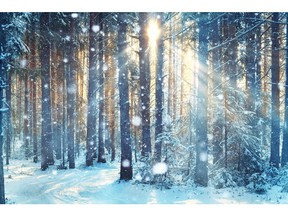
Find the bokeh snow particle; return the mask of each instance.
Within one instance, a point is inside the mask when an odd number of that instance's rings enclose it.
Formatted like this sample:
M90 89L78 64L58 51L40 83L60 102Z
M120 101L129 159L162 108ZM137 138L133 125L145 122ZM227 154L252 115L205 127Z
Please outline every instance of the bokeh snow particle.
M78 13L72 13L71 16L73 18L77 18L78 17Z
M201 152L199 156L200 160L203 162L207 161L208 157L207 153L203 152Z
M141 122L141 118L138 116L133 116L132 119L132 124L135 126L140 126L142 121Z
M55 170L53 170L52 173L53 175L57 175L57 171Z
M22 59L21 61L20 59L20 64L21 68L25 68L27 65L27 60L26 59Z
M135 177L135 180L141 181L142 179L141 175L138 173L137 173Z
M160 163L157 163L153 166L152 171L153 175L157 175L158 173L158 175L165 174L167 172L168 168L167 164L163 162L158 162Z
M126 159L122 161L122 166L125 167L130 167L130 161L127 159Z
M98 25L93 25L92 27L92 31L96 33L100 31L100 26Z

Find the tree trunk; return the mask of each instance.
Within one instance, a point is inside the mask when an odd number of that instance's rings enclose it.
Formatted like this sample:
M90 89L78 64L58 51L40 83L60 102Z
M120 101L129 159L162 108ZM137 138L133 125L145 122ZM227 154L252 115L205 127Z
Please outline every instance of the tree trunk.
M286 24L286 62L285 73L286 77L285 86L285 106L284 121L283 138L282 148L281 157L281 166L284 167L288 162L288 24ZM288 13L286 13L286 22L288 22Z
M141 108L140 106L141 112L142 123L141 150L141 155L148 157L151 153L151 143L150 120L150 71L149 50L149 46L147 33L148 23L148 13L139 13L139 24L140 28L139 37L139 56L140 90L140 96Z
M96 64L97 60L96 51L96 34L93 30L93 26L97 25L96 24L96 20L97 13L90 13L90 18L89 41L89 66L88 89L88 102L87 125L87 129L86 152L86 166L93 166L93 157L95 153L96 149L96 116L97 104L96 97L97 81Z
M120 176L120 180L132 180L132 158L131 141L130 130L129 101L129 97L128 74L128 69L126 65L128 61L128 57L126 51L128 46L126 37L127 31L127 24L125 20L125 13L118 13L118 24L119 22L117 43L118 49L118 60L119 76L118 80L119 92L120 117L121 146L121 155Z
M76 74L75 53L76 46L75 41L75 22L74 18L70 15L69 23L70 29L69 27L70 40L69 42L67 55L68 59L68 72L66 77L67 89L67 134L68 154L69 168L71 169L75 168L75 119L76 113L75 115L76 107Z
M156 103L156 114L155 119L156 117L155 130L155 157L157 162L161 162L161 158L162 138L161 138L163 131L163 77L164 47L164 42L162 38L162 34L160 34L157 43L158 43L157 52L157 59L156 80L156 93L155 91L156 99L155 97ZM162 26L162 17L160 14L160 23L159 27L161 30Z
M116 40L114 32L109 30L109 27L105 27L105 35L109 36L105 43L105 60L107 69L105 72L105 99L106 103L105 106L106 112L107 130L109 130L109 139L108 137L109 143L109 152L111 155L111 161L115 160L116 149L115 140L115 98L114 100L115 89L114 84L115 86L115 70L116 72L115 60L113 57L113 53L116 48L115 47L115 42Z
M3 104L4 98L4 91L6 88L6 82L5 78L7 77L8 69L7 59L3 58L0 58L0 204L5 204L5 191L4 182L3 151L3 141L4 143L3 134L3 114L5 110L4 103ZM8 14L6 13L1 13L0 16L0 23L3 25L0 25L0 42L1 52L6 53L6 42L5 27L8 23Z
M196 137L196 162L195 179L195 183L205 187L208 185L208 148L207 125L208 118L207 115L208 89L208 64L207 66L208 58L208 39L207 41L208 29L207 23L208 13L202 13L198 23L199 29L199 65L202 65L199 69L198 76L198 91L197 98L198 96L197 107L197 112Z
M271 107L271 147L270 162L271 166L278 168L279 166L280 159L279 155L280 145L280 113L279 106L280 108L279 91L279 87L278 85L280 80L279 49L280 51L279 34L279 13L273 13L272 16L271 30L272 30L271 40L272 44L272 51L271 80L272 84Z
M36 22L35 24L36 15L32 15L31 31L30 46L31 53L30 58L30 68L32 75L31 73L30 92L31 90L30 95L31 100L30 103L32 115L32 119L30 129L31 127L31 135L33 146L33 162L36 163L38 162L38 151L37 122L37 88L36 81L37 83L36 66L37 62L36 57Z
M100 163L106 163L104 147L104 141L105 125L104 116L105 118L104 105L105 96L104 93L104 73L103 69L104 47L104 43L103 38L104 40L103 34L104 28L103 30L104 24L103 13L99 13L99 26L100 26L98 35L99 53L99 78L98 76L99 82L99 118L98 139L98 158L97 162Z
M51 110L51 104L50 87L51 83L50 72L50 44L48 40L49 36L49 31L48 31L50 19L49 17L49 13L41 13L40 18L40 33L43 39L42 40L41 54L40 58L41 60L42 86L41 84L42 90L42 130L41 162L41 170L47 170L48 166L54 164L53 153L52 139Z

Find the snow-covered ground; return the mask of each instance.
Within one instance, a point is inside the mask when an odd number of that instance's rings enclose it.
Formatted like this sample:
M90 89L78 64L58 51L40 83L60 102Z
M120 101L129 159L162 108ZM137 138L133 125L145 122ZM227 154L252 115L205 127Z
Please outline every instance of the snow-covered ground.
M87 168L82 163L75 169L57 170L56 165L50 167L45 171L41 171L39 165L26 160L11 160L11 164L5 167L5 182L6 196L8 199L8 203L14 204L183 204L243 204L276 204L281 203L288 204L288 193L281 192L281 187L275 186L265 194L258 194L250 193L243 187L216 189L212 187L207 188L191 186L175 186L170 189L165 189L157 188L153 185L143 184L138 184L134 181L128 182L119 182L119 167L117 163L113 164L96 164L96 166Z
M134 181L126 182L119 182L119 166L117 163L113 164L96 164L96 166L87 168L82 163L74 169L61 170L57 170L55 166L51 166L47 171L40 171L40 165L26 160L11 160L10 166L5 166L5 184L6 196L9 204L240 204L242 212L244 204L288 204L288 193L279 192L282 188L275 186L265 194L261 195L248 192L244 187L233 188L217 189L210 187L205 188L192 186L174 186L170 189L157 189L155 186L146 184L138 184ZM171 210L167 210L175 205L164 205L166 210L171 214ZM184 206L202 206L200 205L180 205L182 211ZM260 212L265 205L261 205ZM139 211L138 207L132 211ZM222 207L228 205L218 205ZM214 208L209 207L210 210Z

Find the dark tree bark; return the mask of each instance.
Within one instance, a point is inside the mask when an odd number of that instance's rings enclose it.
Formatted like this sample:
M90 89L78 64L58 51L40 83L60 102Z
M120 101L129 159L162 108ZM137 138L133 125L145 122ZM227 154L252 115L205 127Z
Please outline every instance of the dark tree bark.
M75 120L76 112L75 114L76 108L76 76L75 51L76 47L75 40L75 20L70 14L69 21L69 30L70 38L68 46L67 56L68 62L68 70L66 75L67 93L67 134L68 154L69 168L74 170L75 166Z
M208 41L207 37L208 33L208 27L207 23L208 19L208 13L202 13L199 19L198 28L199 26L199 66L200 64L198 75L198 91L197 98L198 96L197 107L197 113L196 136L196 158L195 179L195 183L205 187L208 185L208 146L207 127L208 115L207 117L208 87L208 67L207 63L208 57Z
M7 128L6 147L6 165L9 165L9 161L11 153L12 134L12 130L13 126L12 127L11 112L11 78L12 75L10 71L7 77L6 95L6 100L8 107L10 107L9 111L8 109L7 112Z
M96 116L97 104L96 97L97 81L96 64L97 60L96 49L96 34L93 30L93 26L96 25L96 21L97 13L90 13L90 17L89 40L89 67L88 90L88 102L87 125L87 129L86 152L86 166L93 166L93 157L95 153L96 149Z
M157 43L157 57L156 78L156 90L155 94L156 106L156 114L155 119L156 117L155 128L155 157L157 162L161 162L161 158L162 138L161 138L163 131L163 77L164 47L164 42L162 36L162 34L160 34ZM159 27L161 30L162 26L162 17L160 14L159 23L160 23Z
M3 140L4 142L3 135L3 114L5 110L4 103L3 104L5 94L4 93L6 86L6 82L5 78L6 78L8 72L8 68L7 59L4 58L0 58L0 204L5 204L5 189L4 184L3 155ZM5 27L8 23L8 14L6 13L0 13L0 24L1 22L0 29L0 54L6 53L6 40Z
M279 93L280 93L278 84L280 80L280 68L279 59L280 55L279 50L280 50L279 33L280 28L279 27L279 13L273 13L272 16L271 30L272 30L271 40L272 44L272 51L271 80L272 84L271 101L271 143L270 162L271 166L278 168L279 167L280 157L279 153L280 149L280 109L279 111L280 106Z
M121 149L121 155L120 176L120 180L132 180L132 157L130 128L130 124L129 107L130 107L129 100L128 72L127 64L128 60L127 52L126 51L128 46L126 37L127 31L126 15L123 13L118 13L118 25L119 23L117 45L118 49L118 61L119 75L118 79L119 93L120 117Z
M106 163L104 147L104 143L105 124L104 119L105 115L104 110L104 102L105 98L104 91L104 73L103 68L104 48L104 36L103 38L104 28L103 30L104 24L103 13L99 13L99 31L98 35L99 53L99 79L99 108L99 117L98 122L99 120L98 139L98 158L97 162L100 163Z
M141 156L149 156L151 153L151 143L150 120L150 73L149 50L149 45L147 32L148 24L148 13L139 13L139 24L140 28L139 37L139 53L140 87L140 99L141 105L140 110L141 108L142 127L141 146Z
M285 105L284 122L283 139L281 157L281 166L284 167L288 162L288 24L286 24L286 54L285 52L286 58L286 62L285 73L286 77L285 84ZM288 22L288 13L286 13L286 22Z
M40 30L41 40L42 44L40 57L41 61L41 71L42 77L41 75L42 86L41 84L42 90L42 124L41 159L41 170L47 170L48 166L54 164L53 151L52 138L51 105L50 87L51 83L50 72L50 54L49 31L49 21L50 23L49 13L40 13Z

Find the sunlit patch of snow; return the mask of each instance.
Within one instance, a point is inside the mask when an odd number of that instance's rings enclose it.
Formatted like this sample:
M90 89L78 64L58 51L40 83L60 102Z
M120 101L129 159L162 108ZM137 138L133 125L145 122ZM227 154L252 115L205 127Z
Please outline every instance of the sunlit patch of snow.
M135 126L140 126L142 122L141 118L138 116L133 116L132 119L132 124Z
M52 173L53 175L57 175L57 170L53 170Z
M157 175L157 174L159 175L164 174L168 171L168 167L166 163L162 162L158 162L160 163L156 163L152 168L152 171L153 175Z

